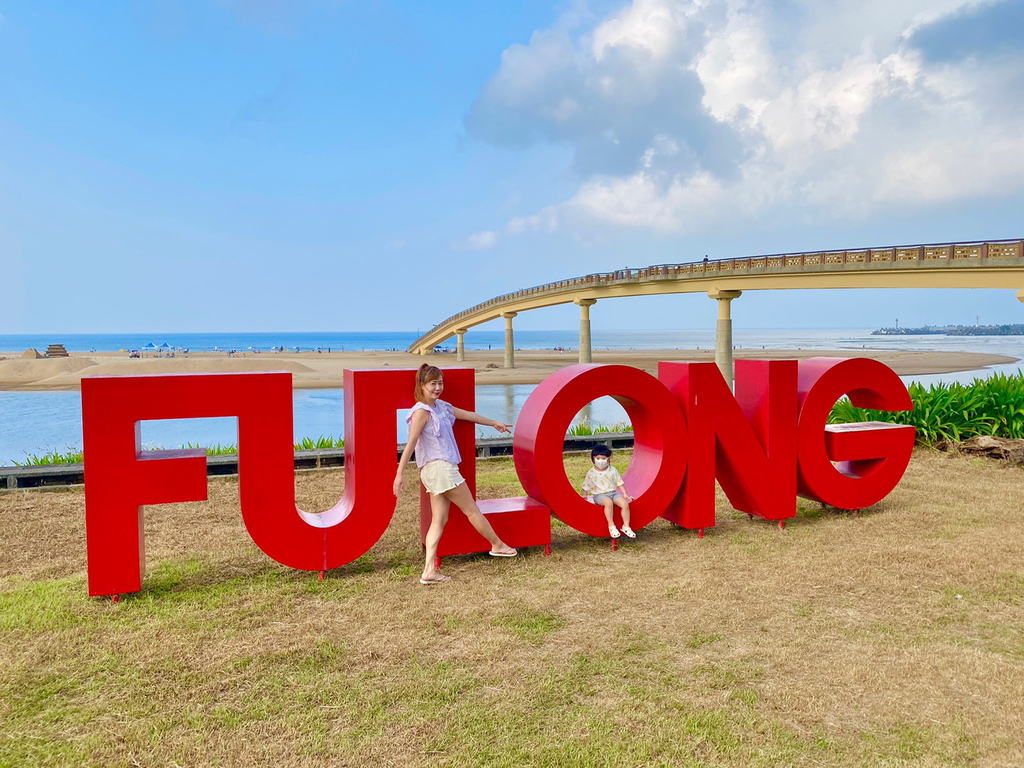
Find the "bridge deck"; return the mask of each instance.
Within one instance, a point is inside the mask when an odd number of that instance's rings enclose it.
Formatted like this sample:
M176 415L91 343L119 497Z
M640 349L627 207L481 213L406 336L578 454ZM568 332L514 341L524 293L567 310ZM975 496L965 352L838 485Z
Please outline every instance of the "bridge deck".
M829 288L986 288L1019 290L1018 298L1024 299L1024 240L1000 240L771 255L670 264L592 274L528 288L494 298L449 317L411 344L409 351L423 354L461 330L513 313L582 300L675 293L700 293L716 288L727 290L767 290Z

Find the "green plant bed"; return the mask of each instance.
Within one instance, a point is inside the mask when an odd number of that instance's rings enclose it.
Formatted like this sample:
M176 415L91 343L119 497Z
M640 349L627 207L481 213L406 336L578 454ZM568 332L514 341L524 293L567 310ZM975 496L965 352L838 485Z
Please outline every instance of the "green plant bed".
M13 462L14 466L46 466L68 464L82 463L84 455L82 451L75 448L70 448L65 451L61 451L56 449L40 454L27 454L25 462Z
M609 425L599 423L592 425L586 422L574 425L568 430L567 435L575 437L606 433L619 432L632 432L632 425L625 422Z
M83 463L84 459L84 452L76 448L70 448L65 451L54 450L41 454L27 454L24 462L13 462L14 466L42 466ZM344 440L330 435L322 435L316 438L305 437L293 445L295 450L325 450L344 447ZM208 456L232 455L237 454L238 448L236 444L223 445L218 443L206 446L189 442L182 448L205 448Z
M829 418L829 423L842 423L880 421L914 426L917 430L917 442L924 444L933 444L942 441L960 441L979 435L995 436L1011 439L1024 439L1024 374L1019 369L1015 375L997 374L987 379L976 379L970 384L932 384L927 388L914 382L908 388L914 407L912 411L894 412L855 408L846 397L835 404Z

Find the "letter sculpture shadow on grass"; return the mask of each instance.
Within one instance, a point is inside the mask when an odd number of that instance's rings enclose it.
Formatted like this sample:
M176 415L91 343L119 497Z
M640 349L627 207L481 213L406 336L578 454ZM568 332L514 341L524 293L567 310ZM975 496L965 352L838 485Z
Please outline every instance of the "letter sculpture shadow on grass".
M341 566L363 555L379 540L393 516L396 500L389 490L396 463L397 427L393 415L382 419L380 415L411 407L414 375L411 371L344 371L345 410L345 491L339 503L319 515L302 511L295 505L292 388L291 373L255 373L84 378L82 388L89 593L94 596L139 591L145 568L143 505L207 499L206 450L141 451L140 421L163 419L238 417L239 501L245 526L256 545L275 561L299 570L325 570Z

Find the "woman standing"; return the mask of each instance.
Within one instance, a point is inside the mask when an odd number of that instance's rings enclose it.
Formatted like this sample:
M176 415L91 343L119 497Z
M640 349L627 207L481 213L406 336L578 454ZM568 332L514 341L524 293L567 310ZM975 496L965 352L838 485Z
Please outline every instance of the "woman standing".
M437 569L436 558L439 541L448 518L451 503L458 505L475 529L491 543L490 555L496 557L514 557L518 552L500 540L479 508L458 468L461 458L453 433L455 419L461 419L495 428L500 433L511 432L510 426L469 411L459 409L440 399L444 386L442 372L438 367L423 364L417 372L414 395L417 402L406 417L409 428L408 442L399 461L393 489L397 497L404 487L404 470L414 450L421 481L430 495L431 521L425 540L425 566L420 579L420 584L431 585L451 580Z

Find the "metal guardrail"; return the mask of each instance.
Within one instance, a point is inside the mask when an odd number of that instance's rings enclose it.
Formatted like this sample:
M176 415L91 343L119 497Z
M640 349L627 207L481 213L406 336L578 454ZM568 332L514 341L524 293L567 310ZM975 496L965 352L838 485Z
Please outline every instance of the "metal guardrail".
M554 294L591 287L604 287L660 279L678 280L689 278L704 278L713 273L732 275L751 275L772 273L776 270L829 270L849 267L864 269L890 268L903 269L916 265L936 267L951 264L966 265L1000 261L1009 258L1024 258L1024 239L930 244L769 255L657 265L635 269L626 269L603 273L595 273L539 285L495 297L455 314L436 324L434 328L457 326L457 322L497 306L533 296ZM431 330L412 343L407 351L415 352L423 340L431 335Z
M57 465L18 467L0 467L0 492L7 490L84 485L84 464ZM564 452L588 451L596 444L603 444L613 449L632 448L635 435L631 432L609 432L585 436L567 436L564 445ZM302 471L344 467L344 448L337 449L303 450L295 452L295 470ZM483 459L513 455L513 439L509 437L480 439L476 441L477 457ZM207 477L238 475L238 461L237 454L207 457ZM404 449L405 445L398 445L396 456L396 463Z

